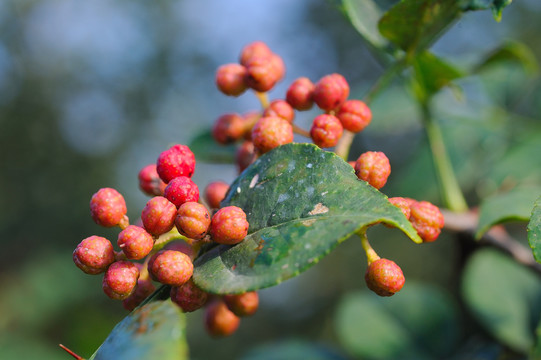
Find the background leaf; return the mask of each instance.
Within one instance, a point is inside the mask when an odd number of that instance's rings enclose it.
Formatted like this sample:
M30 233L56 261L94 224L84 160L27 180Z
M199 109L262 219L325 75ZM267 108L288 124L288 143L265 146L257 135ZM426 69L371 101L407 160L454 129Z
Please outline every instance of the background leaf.
M115 327L103 344L89 360L112 359L143 359L180 360L188 358L187 347L185 340L185 318L178 306L169 300L152 302L136 309Z
M528 238L529 244L532 249L534 257L537 262L541 263L541 195L535 203L534 207L531 213L531 217L528 226Z
M413 62L414 76L413 80L414 92L421 101L425 101L444 87L449 85L454 80L463 76L464 73L449 63L429 52L425 51L417 56Z
M330 349L320 344L299 340L289 340L287 341L279 342L262 345L256 347L247 352L240 360L296 360L300 359L321 360L346 360L345 357Z
M365 182L357 179L351 166L333 153L324 151L312 144L289 144L273 150L260 158L240 175L231 186L229 193L222 203L223 206L236 205L244 210L250 223L249 234L242 242L234 246L219 245L195 260L194 280L198 286L211 293L238 293L272 286L297 275L316 263L336 246L362 228L378 222L385 222L400 229L416 242L421 242L416 232L399 209L388 202L387 197Z
M235 159L236 145L221 145L214 140L211 130L207 130L194 137L188 145L194 154L197 160L200 161L212 163L234 163Z
M479 72L500 63L507 62L514 62L519 64L523 67L525 71L531 74L537 74L539 71L539 67L537 59L531 49L526 45L522 43L513 41L509 41L494 50L478 63L474 71Z
M473 314L485 329L497 339L517 351L524 353L528 352L534 342L534 332L541 313L541 280L532 272L501 253L491 249L484 249L476 252L470 259L465 268L462 285L462 291L465 302Z
M359 33L368 43L377 48L383 48L389 43L380 33L378 29L378 22L381 17L381 11L376 3L371 0L343 0L343 6L346 14L354 27Z
M434 287L407 282L402 291L389 298L383 298L367 292L352 293L346 296L339 305L335 319L335 326L340 341L351 354L358 357L374 359L428 359L443 358L456 348L459 339L460 327L458 320L458 312L455 304L448 294Z
M462 2L462 8L465 10L482 10L491 9L493 13L494 17L497 21L501 21L501 15L504 8L510 4L511 4L512 0L467 0Z
M489 230L492 226L505 222L512 221L529 221L535 199L541 194L541 188L518 188L503 194L499 194L486 199L482 201L479 210L479 221L476 232L476 238L481 238L485 232Z

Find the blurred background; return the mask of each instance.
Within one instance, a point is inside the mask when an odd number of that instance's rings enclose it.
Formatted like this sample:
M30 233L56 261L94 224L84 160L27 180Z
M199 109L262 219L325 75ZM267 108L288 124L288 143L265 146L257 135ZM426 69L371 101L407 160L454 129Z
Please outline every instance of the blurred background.
M186 0L153 2L141 1L5 0L0 3L0 292L0 359L68 359L56 345L61 342L86 358L98 347L117 322L127 314L120 303L108 299L101 291L101 277L85 275L72 264L71 252L82 239L95 233L115 241L118 231L97 227L90 218L88 205L91 195L102 187L115 187L126 197L129 219L136 220L147 199L138 189L137 174L142 167L155 161L159 153L175 143L189 144L210 129L215 119L225 112L247 112L260 106L250 92L237 98L225 97L214 86L214 72L220 64L236 62L242 46L260 39L284 59L287 69L286 77L270 94L271 99L283 98L291 81L305 75L314 81L335 71L344 75L352 87L351 98L360 98L384 71L342 12L338 1L317 0L203 1ZM334 317L342 297L355 291L365 292L364 275L366 261L358 239L349 239L311 270L274 288L261 291L261 309L254 317L244 320L235 336L215 341L204 333L201 311L188 316L188 339L192 359L257 357L270 343L293 347L308 341L339 358L350 358L338 339ZM538 132L541 92L538 80L514 64L506 64L460 81L461 92L448 90L437 96L436 103L447 136L455 136L449 149L470 203L499 187L506 177L494 164L517 139L513 134ZM436 182L418 115L407 87L398 81L375 101L372 125L356 139L351 155L352 159L368 149L386 151L394 170L384 192L390 196L409 196L439 203ZM527 43L538 60L541 56L539 29L525 24L540 24L541 4L538 0L516 1L505 10L499 24L488 11L468 13L434 45L433 51L467 70L505 40ZM396 231L376 228L369 234L377 251L401 264L409 283L421 282L444 290L460 322L470 323L457 295L462 246L454 238L445 235L433 244L417 247ZM214 180L232 181L238 173L234 165L225 163L233 149L225 148L218 159L208 155L198 161L194 179L201 189ZM297 114L298 124L308 130L312 112ZM457 344L467 343L468 333L456 329ZM512 119L502 108L514 108ZM393 1L381 1L380 5L387 9Z

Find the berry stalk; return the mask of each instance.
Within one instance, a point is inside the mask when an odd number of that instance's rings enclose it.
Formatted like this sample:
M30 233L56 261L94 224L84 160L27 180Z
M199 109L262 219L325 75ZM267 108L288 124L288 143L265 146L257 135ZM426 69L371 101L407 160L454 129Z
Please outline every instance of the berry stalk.
M263 110L267 109L268 108L270 103L269 100L267 93L265 92L253 91L260 102Z
M367 238L366 233L366 228L363 228L357 232L357 234L361 239L361 243L364 250L366 254L367 258L368 265L380 259L380 258L373 248L371 246Z

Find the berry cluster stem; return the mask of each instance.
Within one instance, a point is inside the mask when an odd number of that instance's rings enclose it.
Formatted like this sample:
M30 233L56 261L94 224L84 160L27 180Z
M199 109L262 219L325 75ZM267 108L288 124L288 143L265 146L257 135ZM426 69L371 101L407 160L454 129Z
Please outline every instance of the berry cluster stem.
M459 185L444 144L442 133L440 128L434 119L432 115L429 103L425 102L421 104L422 120L427 136L436 170L438 181L443 198L444 204L451 210L457 212L464 212L469 209Z
M367 238L366 233L366 228L363 228L357 232L358 235L361 239L361 243L364 250L366 254L367 258L368 265L369 265L375 261L380 259L380 258L373 248L371 246Z
M296 133L300 135L305 137L310 138L310 132L307 131L301 128L295 124L292 124L293 129L294 133Z
M268 96L266 92L262 92L254 91L254 92L256 96L260 102L263 109L264 111L270 105Z

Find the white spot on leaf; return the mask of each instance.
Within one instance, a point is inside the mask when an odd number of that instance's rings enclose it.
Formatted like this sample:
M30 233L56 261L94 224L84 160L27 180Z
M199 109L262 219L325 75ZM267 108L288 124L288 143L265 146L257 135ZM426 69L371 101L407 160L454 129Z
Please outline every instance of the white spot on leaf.
M259 178L259 174L256 174L253 178L250 183L249 188L253 188L256 184Z
M327 213L329 210L329 208L325 206L321 203L319 203L314 206L314 208L307 214L311 215L315 215Z

